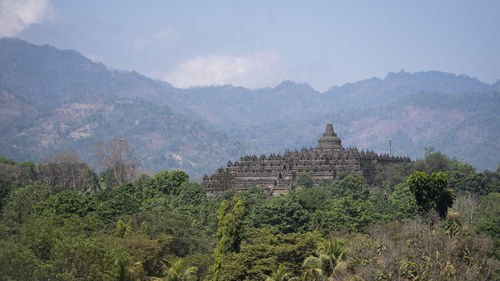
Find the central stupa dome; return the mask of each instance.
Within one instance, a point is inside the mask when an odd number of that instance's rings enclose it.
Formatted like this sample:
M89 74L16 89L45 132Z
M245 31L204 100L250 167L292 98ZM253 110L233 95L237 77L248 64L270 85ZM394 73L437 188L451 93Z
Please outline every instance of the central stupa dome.
M337 136L333 129L333 125L332 124L328 124L327 123L325 132L322 137L318 140L318 147L319 149L332 150L342 150L343 148L341 144L341 140Z

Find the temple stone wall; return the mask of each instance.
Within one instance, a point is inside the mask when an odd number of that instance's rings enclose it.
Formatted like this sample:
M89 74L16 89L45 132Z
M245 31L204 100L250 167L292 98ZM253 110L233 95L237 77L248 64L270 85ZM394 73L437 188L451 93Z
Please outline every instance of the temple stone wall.
M299 151L287 151L282 155L273 153L268 156L244 156L234 163L228 162L226 169L219 168L212 176L203 176L203 184L208 195L213 196L231 188L238 190L247 190L251 187L256 186L263 188L268 195L274 196L288 192L290 186L300 174L305 173L310 174L316 185L325 179L332 180L340 173L355 174L362 176L369 185L373 184L379 166L397 162L410 162L408 157L394 157L387 155L379 155L372 152L359 151L355 148L344 149L340 140L335 133L332 124L327 124L325 132L318 142L318 146L314 148L304 148Z

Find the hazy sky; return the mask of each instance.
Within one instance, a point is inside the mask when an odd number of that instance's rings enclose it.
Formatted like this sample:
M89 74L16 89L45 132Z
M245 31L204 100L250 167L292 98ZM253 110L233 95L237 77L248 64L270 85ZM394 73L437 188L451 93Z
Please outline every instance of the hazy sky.
M388 72L397 72L403 69L409 72L436 70L473 76L490 84L500 79L500 1L419 0L379 1L213 1L120 1L22 0L0 0L0 36L16 36L37 44L49 44L59 48L76 50L86 56L116 69L133 70L154 78L166 80L179 87L215 84L234 84L252 88L274 86L287 79L311 84L315 89L323 91L333 86L377 76L383 79Z

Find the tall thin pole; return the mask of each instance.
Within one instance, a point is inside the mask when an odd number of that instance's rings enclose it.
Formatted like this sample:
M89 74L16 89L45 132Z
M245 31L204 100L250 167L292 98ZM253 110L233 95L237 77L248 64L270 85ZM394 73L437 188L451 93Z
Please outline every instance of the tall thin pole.
M392 156L392 138L387 138L388 144L389 142L390 151L389 155Z

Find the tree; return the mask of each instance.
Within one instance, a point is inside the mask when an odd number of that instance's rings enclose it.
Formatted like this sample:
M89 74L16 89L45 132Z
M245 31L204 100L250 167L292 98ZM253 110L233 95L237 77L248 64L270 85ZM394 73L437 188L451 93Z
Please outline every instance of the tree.
M343 247L342 243L335 239L331 240L324 240L320 246L317 251L320 259L322 259L324 264L325 272L329 272L328 276L329 275L333 277L335 270L336 266L340 263L343 257L344 252L343 251Z
M102 142L97 144L94 149L94 156L101 167L112 172L113 178L115 181L116 185L120 185L126 182L131 182L136 176L138 169L138 161L135 157L132 150L129 146L127 140L115 138L108 142Z
M31 183L36 180L36 169L35 165L32 161L28 161L20 163L17 163L11 159L6 158L0 156L0 179L12 186L20 187Z
M493 237L494 241L494 256L498 259L500 259L500 193L495 192L483 197L476 211L477 221L477 225L480 230L487 233Z
M306 209L305 209L291 196L280 196L278 197L269 199L251 215L252 217L254 227L273 226L277 228L277 230L284 234L288 233L297 232L301 233L310 229L310 216Z
M336 231L359 232L365 229L369 225L379 220L381 216L374 208L372 203L367 200L355 200L349 197L344 197L337 199L331 199L326 201L325 206L321 209L317 209L313 216L313 222L314 228L326 234L330 232Z
M266 278L265 281L286 281L292 279L292 277L289 271L285 265L281 264L279 266L273 269L271 276L269 276L265 275Z
M77 153L69 151L58 151L53 157L42 160L38 165L37 180L52 187L68 187L75 191L82 193L95 194L98 190L97 176L87 164L83 162Z
M181 258L172 262L166 273L166 277L164 279L167 281L186 281L197 280L198 268L194 266L189 267L185 268L184 262Z
M43 201L38 203L35 207L38 213L46 215L56 215L62 218L69 218L75 214L81 217L85 217L89 213L93 211L92 203L93 203L91 198L87 196L77 193L71 190L65 190L51 196Z
M483 197L476 212L478 219L478 223L477 223L481 230L487 232L496 238L500 238L500 193L491 193L488 195Z
M415 166L416 170L421 171L425 171L428 173L441 172L446 171L450 169L451 161L448 157L440 152L435 152L434 147L425 147L425 160L419 160L415 162Z
M320 257L311 256L306 258L302 264L305 270L303 277L303 280L309 281L309 280L313 281L326 279L324 268L327 261L321 257Z
M35 183L21 187L10 192L6 199L6 203L3 209L2 217L6 224L10 226L14 226L16 224L22 224L27 217L31 214L36 212L36 205L40 202L47 199L50 195L50 189L48 186L35 182Z
M220 278L224 269L225 257L231 253L236 253L239 251L242 238L242 229L245 210L243 202L238 199L235 204L236 197L231 204L226 200L223 201L220 208L218 218L218 224L217 237L219 242L214 252L215 265L213 269L214 275L214 280L222 280Z
M369 191L366 184L361 176L357 175L349 174L345 174L343 173L338 176L338 179L332 182L332 183L328 188L331 193L331 198L342 198L349 197L356 200L364 200L368 199Z
M135 213L139 209L140 203L137 197L136 190L132 184L128 183L120 186L114 187L113 189L103 192L99 193L96 197L96 204L95 208L97 213L103 221L107 222L111 221L114 217L122 215L129 215Z
M95 145L93 155L98 165L103 169L111 172L112 174L113 186L121 185L125 183L134 181L139 172L139 162L135 157L133 151L129 146L127 141L123 139L114 138L108 142L102 142Z
M479 203L479 199L476 194L472 193L465 194L461 194L457 196L455 202L454 200L453 209L459 213L460 219L464 224L471 224L476 221L475 218L475 212L478 207Z
M241 244L239 253L232 253L227 256L225 260L223 273L220 280L263 280L268 277L278 280L288 274L286 281L298 280L294 276L301 276L303 272L302 263L306 258L315 254L318 244L321 239L318 232L278 234L271 226L264 228L253 228L248 230ZM278 269L276 265L281 265ZM282 269L286 267L286 271Z
M413 219L418 212L418 206L416 202L414 194L410 190L409 185L405 183L402 183L395 186L393 191L389 198L389 203L391 211L389 215L396 220Z
M297 186L303 187L305 188L309 188L313 187L314 183L312 177L307 173L301 173L297 178L295 182Z
M434 173L429 177L426 172L418 171L411 174L407 182L409 185L410 189L415 196L416 201L422 213L426 214L434 208L441 218L445 218L447 214L447 210L452 206L454 198L452 191L447 185L447 175L441 172Z
M5 203L4 200L12 189L13 189L12 186L7 183L1 179L0 180L0 214Z
M299 204L312 213L317 209L322 207L327 199L331 195L329 191L323 186L319 186L318 188L313 188L298 190L295 191L289 196L293 196Z
M164 170L157 173L154 177L149 180L148 184L149 188L150 188L156 191L159 191L165 194L174 196L179 194L181 190L182 185L189 182L189 176L186 172L178 170L169 171Z
M26 183L31 182L36 180L36 167L33 161L26 161L19 164L18 164L21 168L20 173L18 176L20 182Z

